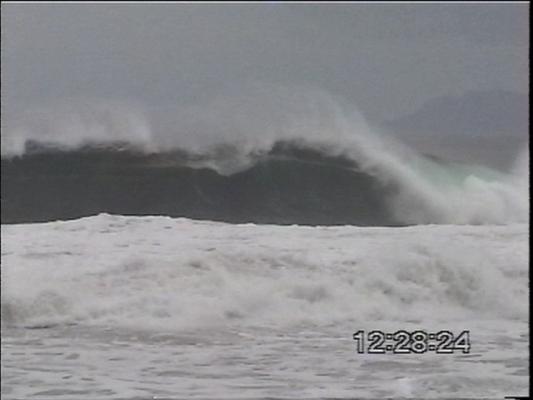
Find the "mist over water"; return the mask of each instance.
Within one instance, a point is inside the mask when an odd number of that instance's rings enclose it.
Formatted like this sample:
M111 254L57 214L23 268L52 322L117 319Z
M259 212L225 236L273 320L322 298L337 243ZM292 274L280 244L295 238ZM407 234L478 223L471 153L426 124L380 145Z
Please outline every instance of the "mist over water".
M10 120L2 136L2 156L4 160L24 155L29 141L43 143L64 151L74 151L83 146L112 146L118 143L148 154L166 153L177 149L195 155L197 161L188 165L197 168L208 168L227 176L246 170L254 165L278 143L287 142L313 149L329 157L341 157L352 161L357 171L370 175L384 186L395 189L383 195L395 219L407 224L445 223L462 224L500 224L526 221L528 214L528 149L517 158L515 168L507 173L476 165L453 163L419 154L394 138L378 131L367 122L354 106L319 89L296 87L287 88L263 84L254 84L228 95L213 97L206 103L177 106L173 109L149 110L119 101L79 100L29 111L18 118Z

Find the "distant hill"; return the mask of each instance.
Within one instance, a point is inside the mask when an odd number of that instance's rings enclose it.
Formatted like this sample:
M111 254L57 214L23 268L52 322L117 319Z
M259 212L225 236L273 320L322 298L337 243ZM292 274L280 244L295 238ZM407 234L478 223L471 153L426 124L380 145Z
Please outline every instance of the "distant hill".
M412 114L384 122L383 128L419 150L459 161L477 162L502 169L506 169L511 166L518 152L527 144L529 132L528 126L529 100L527 95L501 90L483 91L468 92L462 96L447 96L435 98L427 102L418 110Z

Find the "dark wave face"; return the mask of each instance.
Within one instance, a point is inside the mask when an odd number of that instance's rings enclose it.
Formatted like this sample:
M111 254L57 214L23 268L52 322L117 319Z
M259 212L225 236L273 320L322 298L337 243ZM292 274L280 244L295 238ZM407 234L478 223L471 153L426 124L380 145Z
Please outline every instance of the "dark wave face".
M103 147L92 145L69 151L51 148L37 143L28 143L24 156L1 159L2 223L25 223L77 218L102 213L129 215L163 215L239 223L261 223L327 225L344 224L367 225L401 225L386 204L394 189L392 185L386 185L366 172L362 172L354 161L343 157L329 156L314 149L280 141L267 152L253 155L253 161L245 167L228 175L219 172L208 163L213 160L231 157L232 148L221 147L209 154L194 154L178 150L165 153L146 153L120 143Z

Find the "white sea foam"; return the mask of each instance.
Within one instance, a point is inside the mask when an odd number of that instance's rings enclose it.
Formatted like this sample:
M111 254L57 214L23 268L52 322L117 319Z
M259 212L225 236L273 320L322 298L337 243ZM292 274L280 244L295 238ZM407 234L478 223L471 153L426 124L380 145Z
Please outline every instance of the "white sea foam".
M320 227L235 225L160 217L125 217L101 215L75 221L2 226L2 323L11 326L27 326L57 323L74 323L159 331L177 331L207 327L286 327L304 325L328 325L346 321L382 320L387 321L484 318L527 319L527 225L495 226L424 226L405 228Z

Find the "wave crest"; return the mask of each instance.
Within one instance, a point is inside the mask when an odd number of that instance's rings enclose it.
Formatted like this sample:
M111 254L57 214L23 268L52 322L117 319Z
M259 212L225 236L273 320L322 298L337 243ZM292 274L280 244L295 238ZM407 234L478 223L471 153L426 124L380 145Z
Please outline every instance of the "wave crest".
M8 190L2 189L2 197L13 204L21 201L9 200L10 192L16 185L16 167L31 159L29 150L35 142L47 143L64 153L81 154L95 154L99 150L106 154L107 163L84 166L86 174L71 168L71 174L83 177L95 173L99 184L68 201L82 203L99 191L111 191L119 202L132 195L132 187L124 187L118 191L102 184L104 175L119 175L124 172L125 153L135 153L135 166L140 177L134 187L152 187L158 195L165 192L165 207L136 207L126 210L104 204L73 213L74 217L100 212L144 214L163 214L233 221L225 212L198 212L180 208L178 198L173 198L177 205L172 209L172 195L194 198L214 204L221 201L222 192L243 193L259 202L254 192L269 199L270 208L252 206L249 215L242 216L241 221L288 223L418 224L437 223L470 224L524 222L528 217L528 170L523 167L506 174L479 166L446 162L418 154L403 144L378 132L367 123L360 113L319 90L297 90L259 85L232 97L214 98L208 104L178 108L173 112L161 113L150 120L142 113L116 103L104 103L84 108L82 113L73 105L56 112L44 111L32 114L29 123L17 124L4 135L2 166L11 167L9 174L2 173L2 180L13 178ZM327 208L335 206L324 192L298 194L282 183L284 174L292 175L291 168L302 174L293 178L296 182L311 181L311 173L319 177L313 185L299 186L300 190L323 186L326 178L308 166L326 161L323 171L335 171L344 176L332 190L342 191L342 185L350 185L353 215L365 215L371 211L357 212L362 204L376 203L376 211L385 213L380 221L366 221L360 218L292 218L286 211L286 204L279 204L278 217L272 204L281 201L302 202L304 209L313 196ZM222 178L204 172L169 179L166 169L164 176L152 173L155 166L182 166L198 170L209 169ZM301 155L306 151L313 153L314 160L306 159L308 169L301 169ZM278 169L280 156L300 162ZM343 159L353 172L340 172L339 159ZM174 185L184 187L178 194L170 188L162 189L161 185ZM270 162L268 169L271 179L265 182L264 161ZM79 190L69 180L62 191ZM51 173L47 180L53 187L59 181ZM275 194L286 189L292 193L288 198ZM280 151L284 143L290 143L291 150ZM18 162L12 155L25 154ZM342 213L349 213L349 206L345 204ZM204 193L213 191L219 193L214 197ZM253 218L253 212L263 214L260 218ZM70 167L56 165L56 171ZM241 176L249 176L248 181L242 182ZM145 204L151 203L147 191ZM272 161L277 154L277 165ZM526 149L523 158L529 158ZM318 210L315 206L309 214Z

